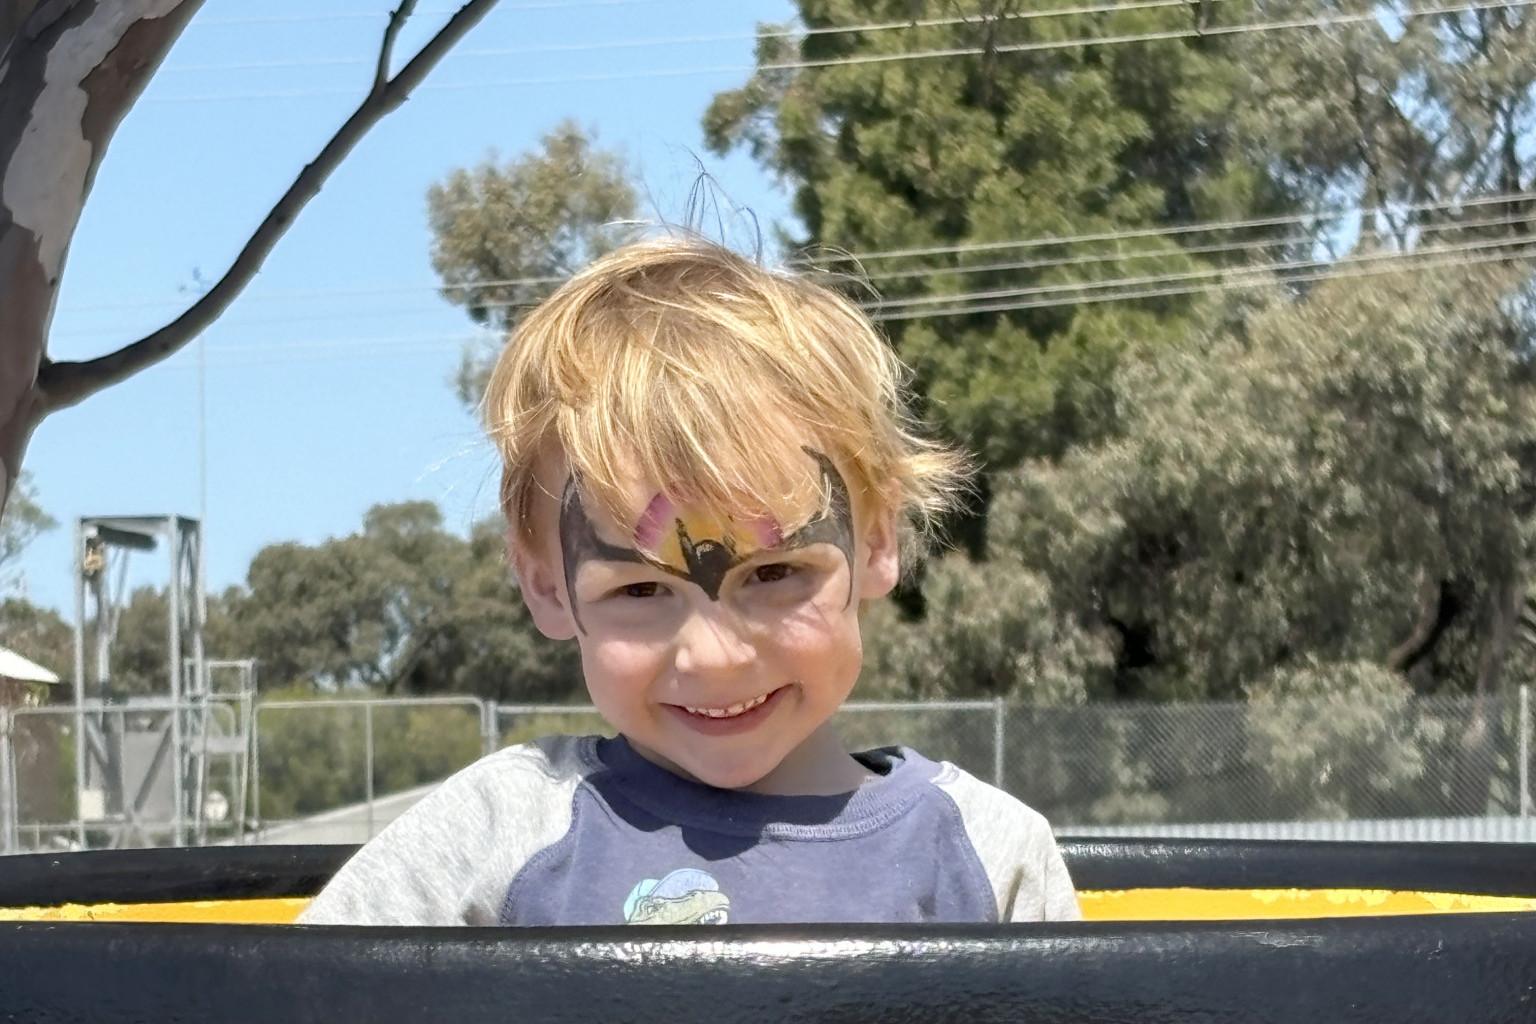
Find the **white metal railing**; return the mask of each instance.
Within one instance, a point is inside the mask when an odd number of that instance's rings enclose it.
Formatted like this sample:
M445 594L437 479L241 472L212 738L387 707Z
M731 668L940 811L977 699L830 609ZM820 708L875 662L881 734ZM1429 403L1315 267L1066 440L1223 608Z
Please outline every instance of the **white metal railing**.
M1403 725L1363 752L1334 737L1335 746L1316 755L1327 782L1348 797L1351 785L1374 786L1389 799L1402 797L1378 779L1353 782L1340 773L1375 770L1371 757L1398 752L1393 744L1423 742L1413 782L1427 790L1456 788L1455 767L1430 742L1466 722L1496 722L1501 745L1491 753L1495 781L1473 779L1498 799L1447 814L1429 807L1407 815L1371 813L1371 802L1320 816L1355 820L1354 824L1289 817L1254 794L1183 819L1175 797L1179 784L1196 792L1232 789L1276 770L1262 761L1306 740L1305 731L1269 737L1274 751L1253 746L1253 706L1241 704L1109 704L1048 708L993 700L848 703L834 720L856 748L900 741L954 763L1040 807L1065 834L1466 835L1468 827L1443 822L1484 820L1472 830L1508 838L1536 835L1531 783L1533 717L1529 689L1523 686L1505 698L1422 699L1401 706L1403 720L1428 717L1434 728ZM592 705L498 704L467 695L254 701L244 773L231 772L231 819L226 828L207 832L202 841L255 842L301 820L334 819L340 834L366 839L437 779L506 744L549 731L597 732L607 729ZM175 713L179 706L167 699L128 706L100 704L0 709L0 853L93 846L91 819L65 768L73 759L73 724L80 712ZM135 825L145 843L176 841L178 822L145 820Z
M363 726L362 812L367 834L371 836L378 826L378 795L375 787L376 773L375 718L379 709L462 708L473 712L477 719L480 757L496 750L495 704L472 697L430 696L402 698L352 698L270 701L259 702L255 710L253 735L251 811L253 828L258 831L292 823L284 819L270 820L263 813L261 801L261 727L263 715L283 711L298 711L306 713L324 708L360 712Z

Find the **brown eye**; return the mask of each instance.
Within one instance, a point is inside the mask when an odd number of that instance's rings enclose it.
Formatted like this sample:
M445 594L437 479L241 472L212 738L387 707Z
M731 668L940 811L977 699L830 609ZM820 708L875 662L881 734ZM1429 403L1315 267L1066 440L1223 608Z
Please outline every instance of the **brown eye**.
M637 582L624 587L619 591L623 596L633 598L648 598L655 597L660 591L659 585L655 582Z
M769 583L782 580L792 575L793 569L790 565L783 563L771 563L757 567L753 572L753 578L756 582Z

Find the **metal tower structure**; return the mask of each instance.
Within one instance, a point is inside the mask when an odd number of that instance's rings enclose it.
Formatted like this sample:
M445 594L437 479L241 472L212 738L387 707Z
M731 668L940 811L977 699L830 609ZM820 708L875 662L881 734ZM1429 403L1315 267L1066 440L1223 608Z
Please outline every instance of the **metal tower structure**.
M217 801L210 809L208 783L210 759L224 754L239 760L240 768L231 763L231 784L245 785L243 763L249 735L248 695L239 683L234 703L224 694L211 694L203 644L206 598L203 581L201 525L197 519L176 515L83 517L77 521L75 566L76 842L81 846L183 845L206 840L211 808L217 815ZM149 695L130 695L114 682L112 647L126 596L128 561L134 553L154 551L163 544L167 555L167 669L163 689Z

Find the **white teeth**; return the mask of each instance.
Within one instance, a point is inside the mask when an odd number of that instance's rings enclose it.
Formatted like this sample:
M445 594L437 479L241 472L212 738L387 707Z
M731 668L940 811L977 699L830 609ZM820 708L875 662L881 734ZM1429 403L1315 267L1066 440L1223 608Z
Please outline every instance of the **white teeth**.
M692 714L710 718L720 719L738 716L763 704L771 694L764 694L747 702L735 704L725 708L715 707L703 707L685 706L685 710Z

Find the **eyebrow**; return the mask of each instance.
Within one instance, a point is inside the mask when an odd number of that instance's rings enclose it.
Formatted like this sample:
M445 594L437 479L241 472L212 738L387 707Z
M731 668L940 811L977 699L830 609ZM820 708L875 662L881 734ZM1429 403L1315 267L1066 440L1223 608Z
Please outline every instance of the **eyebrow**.
M819 515L771 547L755 549L745 556L738 556L730 537L693 539L680 519L674 520L687 568L682 571L631 547L609 543L598 536L584 508L575 476L569 477L561 495L559 529L564 576L575 624L585 633L575 606L575 579L578 568L584 561L604 561L645 565L700 586L711 600L718 601L720 590L729 572L762 552L792 550L826 542L840 549L850 569L848 604L853 598L852 569L855 559L851 501L846 484L830 459L820 452L804 448L820 467L826 505Z

